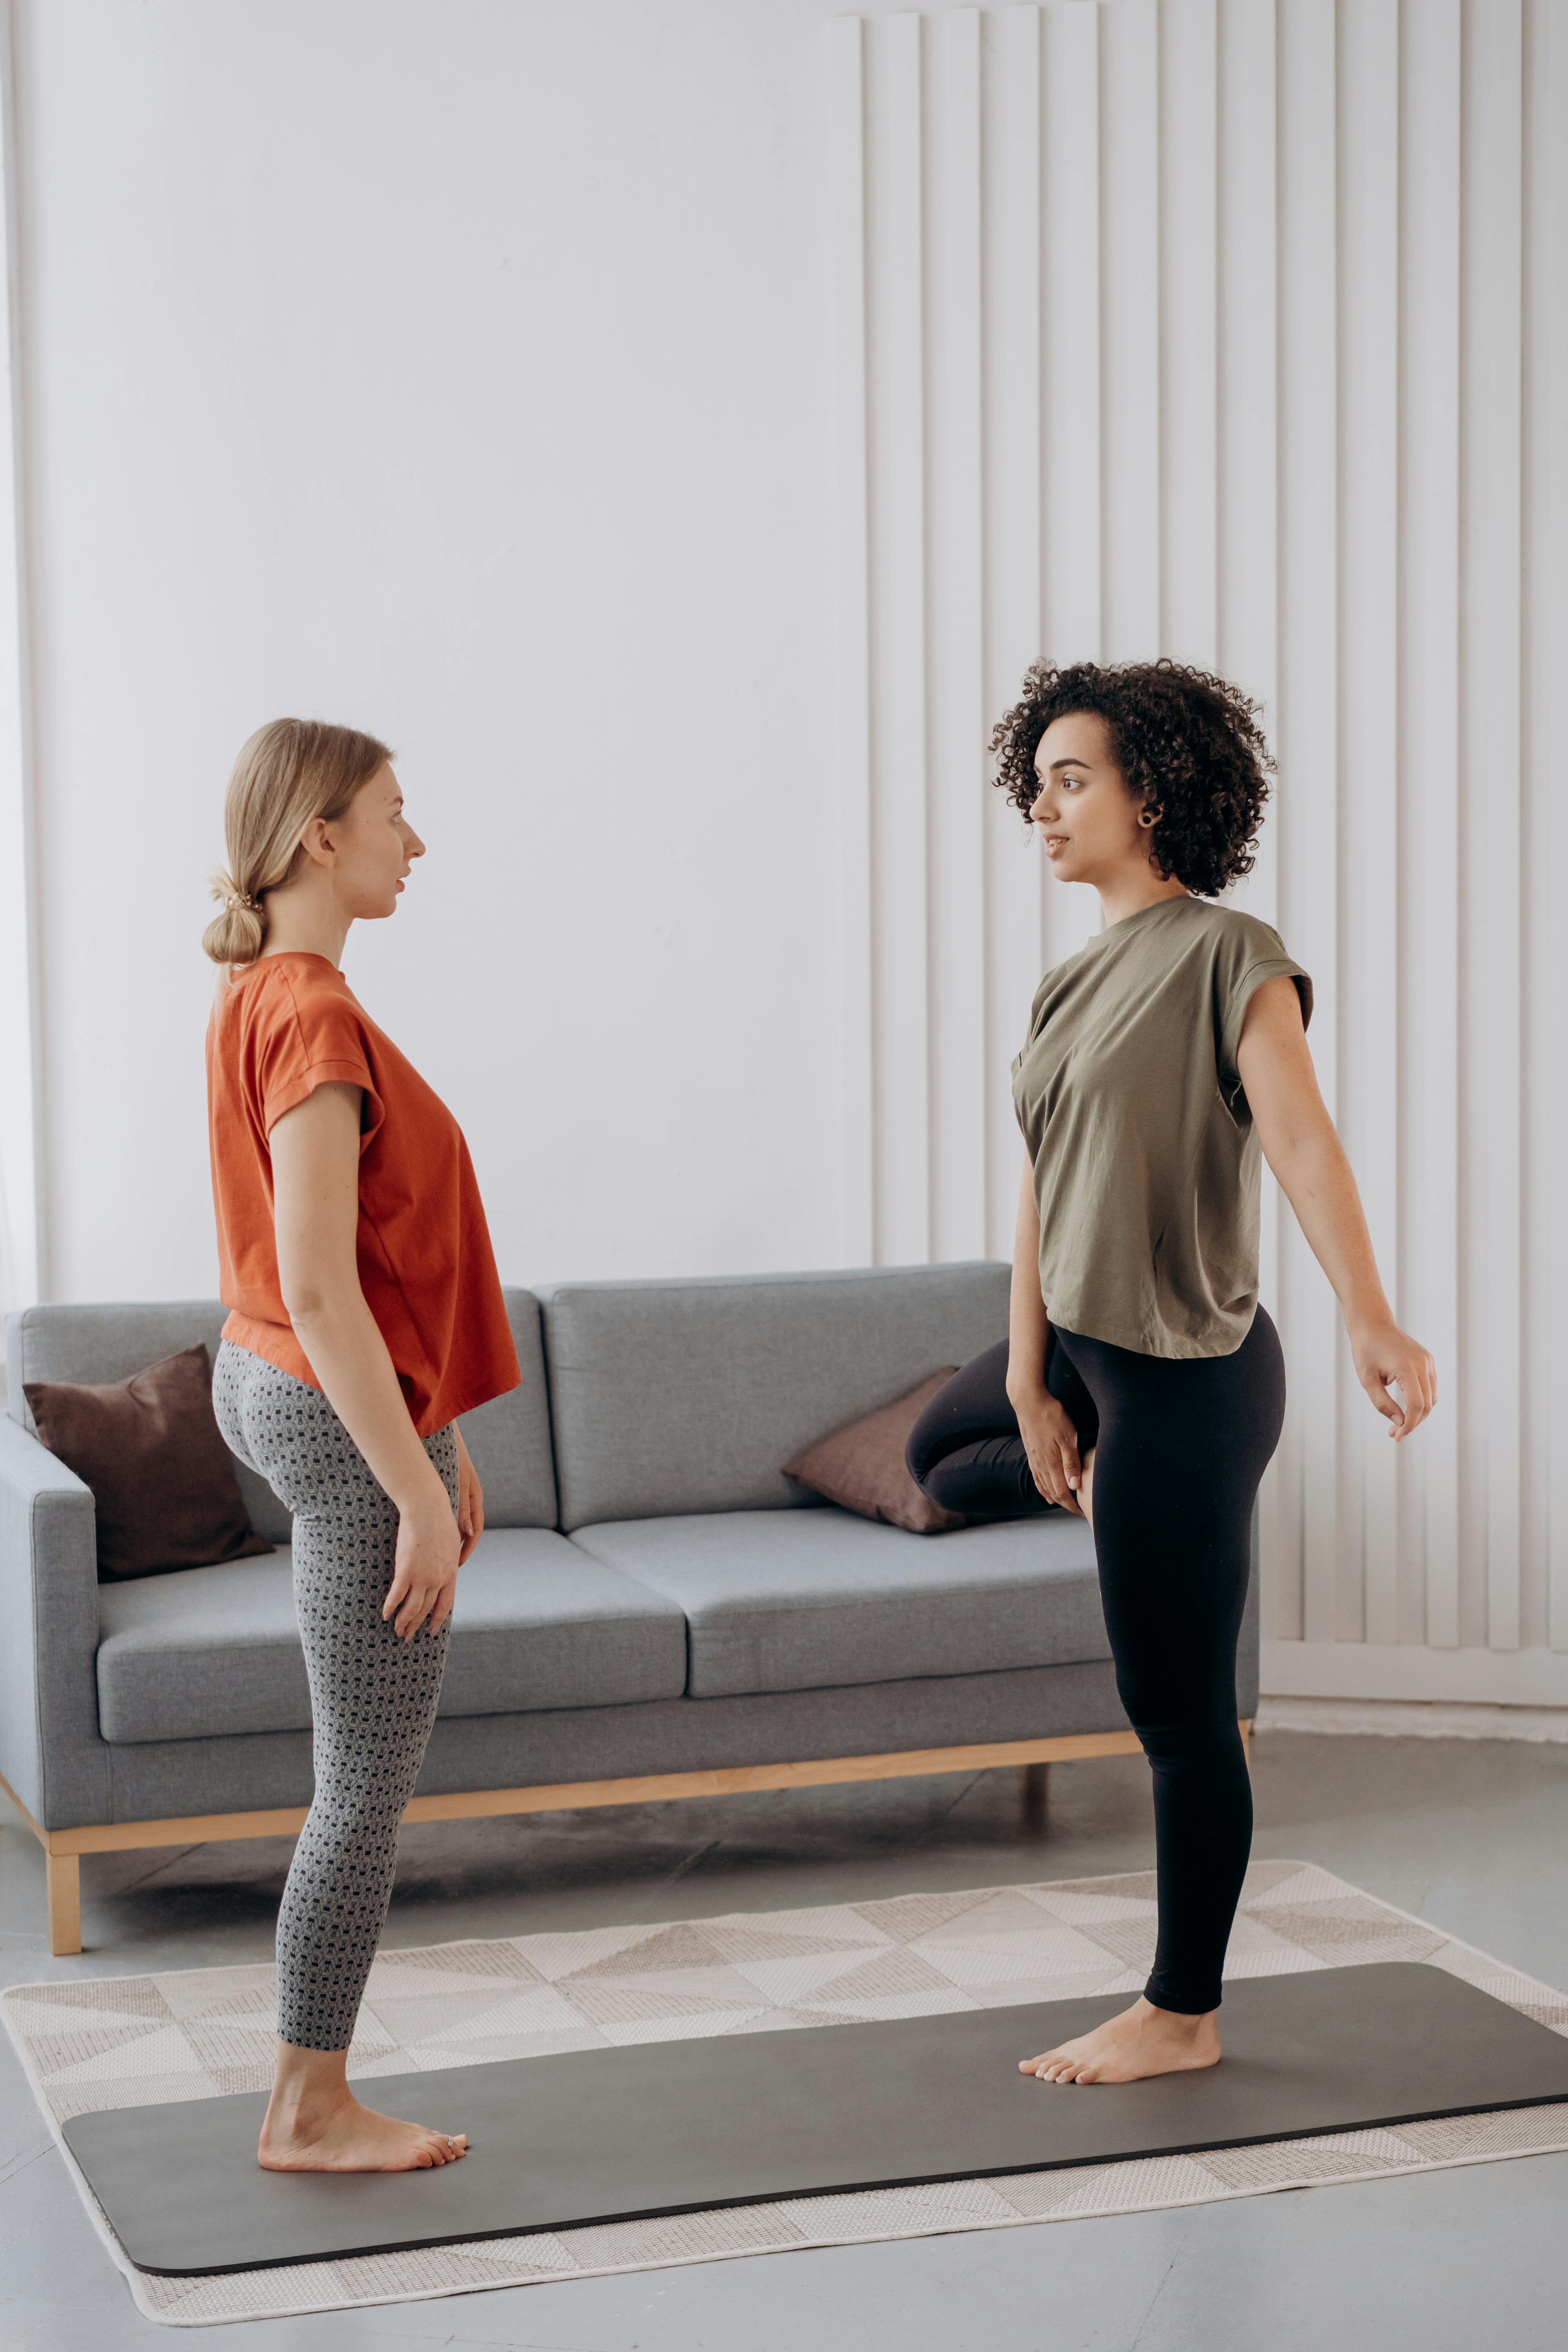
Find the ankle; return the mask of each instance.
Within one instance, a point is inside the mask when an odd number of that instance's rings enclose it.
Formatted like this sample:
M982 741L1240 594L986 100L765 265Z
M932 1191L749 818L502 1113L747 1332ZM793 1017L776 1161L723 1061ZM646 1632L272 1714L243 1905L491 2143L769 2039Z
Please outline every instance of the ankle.
M1148 1995L1142 1995L1141 2000L1149 2019L1158 2022L1163 2030L1194 2039L1207 2027L1213 2025L1217 2017L1217 2011L1194 2012L1163 2008L1149 2000Z
M346 2085L295 2084L274 2084L266 2116L266 2128L293 2132L319 2127L355 2103Z

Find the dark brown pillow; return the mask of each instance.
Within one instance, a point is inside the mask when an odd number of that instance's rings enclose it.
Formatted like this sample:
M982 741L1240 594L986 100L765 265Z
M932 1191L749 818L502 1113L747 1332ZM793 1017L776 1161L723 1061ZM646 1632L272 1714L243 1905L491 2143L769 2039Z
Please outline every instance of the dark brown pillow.
M216 1423L211 1399L212 1366L205 1345L198 1344L117 1382L101 1384L22 1383L41 1442L89 1486L95 1498L99 1580L123 1579L268 1553L275 1546L251 1529L230 1454Z
M862 1516L923 1535L963 1528L964 1518L936 1505L916 1483L906 1465L905 1446L921 1410L958 1369L952 1366L937 1370L906 1396L859 1419L805 1449L784 1466L784 1473L829 1500Z

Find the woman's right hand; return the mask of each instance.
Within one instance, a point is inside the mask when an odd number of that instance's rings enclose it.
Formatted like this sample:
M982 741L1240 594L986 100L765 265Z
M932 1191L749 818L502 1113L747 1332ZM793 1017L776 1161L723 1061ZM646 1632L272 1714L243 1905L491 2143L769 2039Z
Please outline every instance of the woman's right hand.
M400 1513L394 1576L382 1612L400 1639L410 1642L427 1620L430 1633L437 1633L451 1612L459 1562L460 1538L458 1523L443 1486Z
M1083 1517L1079 1493L1083 1479L1076 1425L1061 1402L1045 1390L1015 1407L1030 1468L1037 1489L1048 1501Z

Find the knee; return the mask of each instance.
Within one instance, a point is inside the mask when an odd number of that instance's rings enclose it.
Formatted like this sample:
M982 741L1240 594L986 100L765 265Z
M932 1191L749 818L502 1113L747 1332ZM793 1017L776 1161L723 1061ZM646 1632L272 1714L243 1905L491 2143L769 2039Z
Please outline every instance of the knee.
M331 1848L347 1854L377 1853L395 1839L405 1800L403 1787L368 1793L356 1790L339 1791L319 1781L317 1794L308 1817L307 1842L317 1850Z
M930 1493L929 1480L940 1465L943 1453L953 1451L963 1433L953 1432L951 1410L942 1410L942 1391L924 1409L910 1433L905 1450L905 1465L916 1484Z
M1229 1762L1239 1757L1245 1769L1245 1755L1234 1704L1221 1710L1208 1709L1176 1716L1145 1716L1128 1707L1129 1717L1148 1759L1153 1767L1206 1765Z
M963 1517L975 1515L977 1501L973 1465L968 1458L973 1448L965 1448L936 1459L916 1481L927 1497L942 1508Z
M363 1756L351 1763L316 1762L316 1790L309 1816L312 1837L339 1845L359 1841L376 1845L395 1835L396 1828L417 1776L419 1758L391 1759L384 1769L368 1769Z

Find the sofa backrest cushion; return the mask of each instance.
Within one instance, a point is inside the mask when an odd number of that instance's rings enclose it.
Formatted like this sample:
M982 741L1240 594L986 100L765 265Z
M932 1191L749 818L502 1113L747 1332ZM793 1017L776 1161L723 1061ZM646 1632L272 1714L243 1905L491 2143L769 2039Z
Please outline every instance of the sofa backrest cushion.
M521 1386L460 1417L459 1425L483 1488L486 1525L494 1527L554 1528L557 1520L557 1497L539 1301L531 1291L507 1286L503 1294L522 1378Z
M833 1430L901 1396L939 1366L964 1362L1006 1334L1010 1270L1005 1261L773 1276L556 1285L541 1290L563 1528L693 1512L816 1506L818 1498L784 1476L782 1465Z
M121 1380L148 1365L202 1340L216 1361L227 1309L215 1299L180 1302L36 1305L11 1314L6 1320L6 1401L9 1412L31 1431L34 1427L23 1390L24 1381L102 1382ZM499 1526L554 1526L555 1491L539 1310L532 1293L509 1289L504 1293L523 1378L521 1387L463 1417L461 1427L484 1489L487 1523ZM236 1469L252 1528L277 1543L290 1541L291 1516L264 1479L237 1459Z

